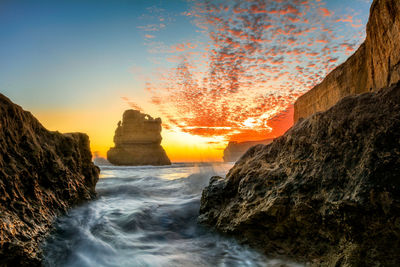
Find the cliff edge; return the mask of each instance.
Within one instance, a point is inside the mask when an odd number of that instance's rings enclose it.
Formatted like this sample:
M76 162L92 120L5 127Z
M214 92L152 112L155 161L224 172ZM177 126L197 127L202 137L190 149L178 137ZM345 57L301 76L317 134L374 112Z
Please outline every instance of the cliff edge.
M400 80L400 1L396 0L374 0L370 10L370 15L366 31L366 40L352 56L344 63L331 72L321 83L302 96L295 102L294 109L294 120L295 124L301 118L305 118L317 112L326 110L332 106L345 96L358 94L378 90L396 83Z
M126 110L123 115L123 120L119 122L114 137L115 147L111 148L110 149L107 154L107 160L114 165L170 165L171 163L164 149L162 148L161 143L162 138L161 135L161 119L159 118L154 119L150 115L142 113L137 110Z
M41 254L40 243L48 231L55 216L66 212L68 208L83 201L95 198L95 186L98 179L99 169L92 162L88 136L80 133L62 134L46 130L31 114L13 103L0 93L0 266L41 266Z
M225 233L232 235L269 255L284 255L315 266L400 266L400 82L395 83L399 78L399 40L400 0L376 0L372 3L367 42L344 64L330 74L321 85L302 97L297 103L297 118L304 117L287 132L268 145L258 145L249 149L229 172L225 178L213 177L202 193L199 221ZM310 109L299 108L300 103L307 104L305 98L318 94L310 100ZM373 53L369 56L358 57L357 53ZM371 87L371 92L360 94L364 89ZM341 92L350 92L347 97ZM330 97L337 97L330 103ZM299 115L299 110L305 111ZM310 114L327 109L326 111Z

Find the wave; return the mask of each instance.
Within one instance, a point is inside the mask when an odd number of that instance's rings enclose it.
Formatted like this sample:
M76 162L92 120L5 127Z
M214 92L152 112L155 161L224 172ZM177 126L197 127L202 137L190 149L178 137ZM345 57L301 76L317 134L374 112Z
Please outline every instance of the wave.
M57 219L54 230L43 245L45 266L209 266L298 266L289 262L267 258L257 252L238 244L235 240L221 236L197 224L197 219L200 202L201 192L213 175L223 175L231 165L217 165L207 164L199 165L185 163L179 166L167 167L102 167L108 178L100 179L96 189L99 195L96 200L71 210L68 214Z

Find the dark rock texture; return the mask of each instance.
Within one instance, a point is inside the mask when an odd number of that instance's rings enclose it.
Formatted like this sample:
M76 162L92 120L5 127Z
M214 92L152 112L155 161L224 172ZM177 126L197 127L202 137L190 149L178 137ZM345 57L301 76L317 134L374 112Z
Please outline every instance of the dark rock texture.
M353 95L371 91L375 91L396 83L400 80L400 0L374 0L371 7L369 20L367 25L366 34L366 40L359 48L346 62L339 66L326 77L321 83L299 98L295 103L294 120L296 122L301 118L305 118L318 111L325 111L336 103L342 98L348 95Z
M233 141L229 142L223 153L223 158L224 162L235 162L251 147L260 144L265 144L265 145L270 143L274 140L272 139L265 139L267 140L253 141L237 142Z
M160 144L162 139L161 134L161 119L159 118L153 119L150 115L144 114L137 110L126 110L123 115L123 120L118 123L114 138L115 147L111 148L110 149L107 154L107 160L114 165L170 165L171 163L166 153Z
M316 114L298 123L285 134L269 145L259 145L248 150L229 172L225 178L213 177L203 192L199 220L223 232L231 234L269 254L282 254L320 266L400 266L400 83L392 87L384 89L378 92L346 97L326 112Z
M47 232L56 216L63 213L73 205L95 197L95 186L98 179L99 170L92 162L88 136L80 133L62 134L46 130L31 114L13 103L0 93L0 266L39 266L41 262L41 256L40 243Z

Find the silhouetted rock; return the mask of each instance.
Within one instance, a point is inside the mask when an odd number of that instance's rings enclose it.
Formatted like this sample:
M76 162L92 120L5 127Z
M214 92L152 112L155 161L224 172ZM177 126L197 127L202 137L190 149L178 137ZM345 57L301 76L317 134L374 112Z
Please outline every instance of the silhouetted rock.
M224 162L235 162L251 147L259 144L263 144L265 145L270 143L274 140L272 139L265 139L267 140L238 142L234 141L229 142L227 146L224 150L223 157Z
M99 170L92 162L88 136L80 133L62 134L46 130L31 114L13 103L0 93L0 266L41 266L41 252L39 244L48 231L55 216L64 213L71 206L96 197L95 186L98 179Z
M115 147L111 148L110 149L107 154L107 158L110 163L117 165L170 165L171 163L169 159L161 145L161 119L159 118L153 119L152 117L137 110L126 110L123 115L123 120L118 123L114 138Z
M321 84L316 86L297 100L295 104L294 117L295 123L301 118L305 118L318 111L325 111L336 103L342 98L348 95L353 95L371 91L375 91L396 83L400 80L400 0L375 0L371 6L370 17L367 26L367 35L365 41L354 54L346 62L339 66L326 77Z

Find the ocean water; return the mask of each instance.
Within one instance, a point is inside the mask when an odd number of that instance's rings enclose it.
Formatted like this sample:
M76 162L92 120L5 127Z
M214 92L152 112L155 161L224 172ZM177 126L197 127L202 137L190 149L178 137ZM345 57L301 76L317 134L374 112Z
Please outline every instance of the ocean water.
M279 259L268 258L251 249L198 224L197 219L202 189L207 185L211 175L225 175L233 164L198 164L182 163L159 167L152 166L130 167L101 166L101 177L96 187L98 195L97 199L73 209L66 215L57 219L54 230L43 244L45 266L151 266L301 266Z

